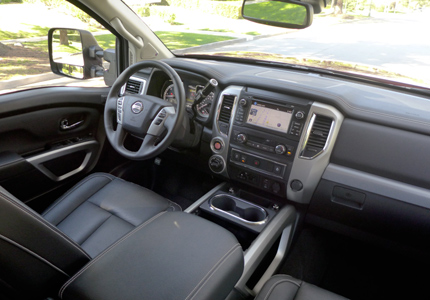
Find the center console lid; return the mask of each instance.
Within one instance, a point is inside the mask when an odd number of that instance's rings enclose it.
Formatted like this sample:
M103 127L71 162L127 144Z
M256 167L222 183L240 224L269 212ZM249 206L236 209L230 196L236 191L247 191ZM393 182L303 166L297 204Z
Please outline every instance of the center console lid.
M157 215L121 239L93 260L64 285L60 292L60 298L65 299L101 299L105 300L124 299L225 299L243 272L243 252L240 245L232 234L221 227L197 216L181 212L165 212Z

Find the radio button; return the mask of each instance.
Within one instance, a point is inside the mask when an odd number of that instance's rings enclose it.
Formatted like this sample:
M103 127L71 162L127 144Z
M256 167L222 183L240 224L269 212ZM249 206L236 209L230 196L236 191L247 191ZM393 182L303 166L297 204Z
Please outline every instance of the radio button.
M305 117L305 113L302 111L298 111L295 115L296 118L299 119L303 119Z
M274 173L277 174L281 174L283 170L283 167L280 165L275 165L274 168Z

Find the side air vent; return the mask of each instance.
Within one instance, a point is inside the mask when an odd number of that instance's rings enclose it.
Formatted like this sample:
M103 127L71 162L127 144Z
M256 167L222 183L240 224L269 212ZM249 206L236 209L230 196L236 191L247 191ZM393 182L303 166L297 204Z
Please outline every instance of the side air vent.
M300 156L303 158L307 158L311 159L319 155L325 150L328 137L333 123L333 119L324 116L318 115L314 115L311 120L305 141Z
M220 111L219 120L219 121L227 123L231 122L230 121L231 115L233 107L235 96L229 95L225 95L223 98L223 99Z
M228 135L229 127L230 120L233 108L235 97L234 95L224 95L223 98L221 106L218 120L220 124L218 124L220 132L226 135Z
M131 94L141 94L143 90L144 81L138 80L131 78L127 81L126 88L126 92L127 92Z

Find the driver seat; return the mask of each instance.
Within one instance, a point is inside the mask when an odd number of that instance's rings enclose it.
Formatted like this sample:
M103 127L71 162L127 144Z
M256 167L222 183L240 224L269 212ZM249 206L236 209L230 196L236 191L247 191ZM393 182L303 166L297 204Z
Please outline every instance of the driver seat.
M126 234L159 213L165 211L177 211L181 209L178 205L145 188L104 173L95 173L82 180L54 203L41 215L34 211L5 190L0 186L0 298L7 297L13 299L31 298L35 299L55 295L64 283L88 262Z

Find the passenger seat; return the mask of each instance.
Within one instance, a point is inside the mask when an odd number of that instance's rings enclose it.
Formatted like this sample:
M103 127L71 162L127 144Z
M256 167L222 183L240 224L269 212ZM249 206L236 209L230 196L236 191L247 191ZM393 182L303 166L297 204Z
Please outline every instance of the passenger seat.
M343 300L348 299L313 285L294 278L288 275L275 275L266 282L260 292L254 300Z

